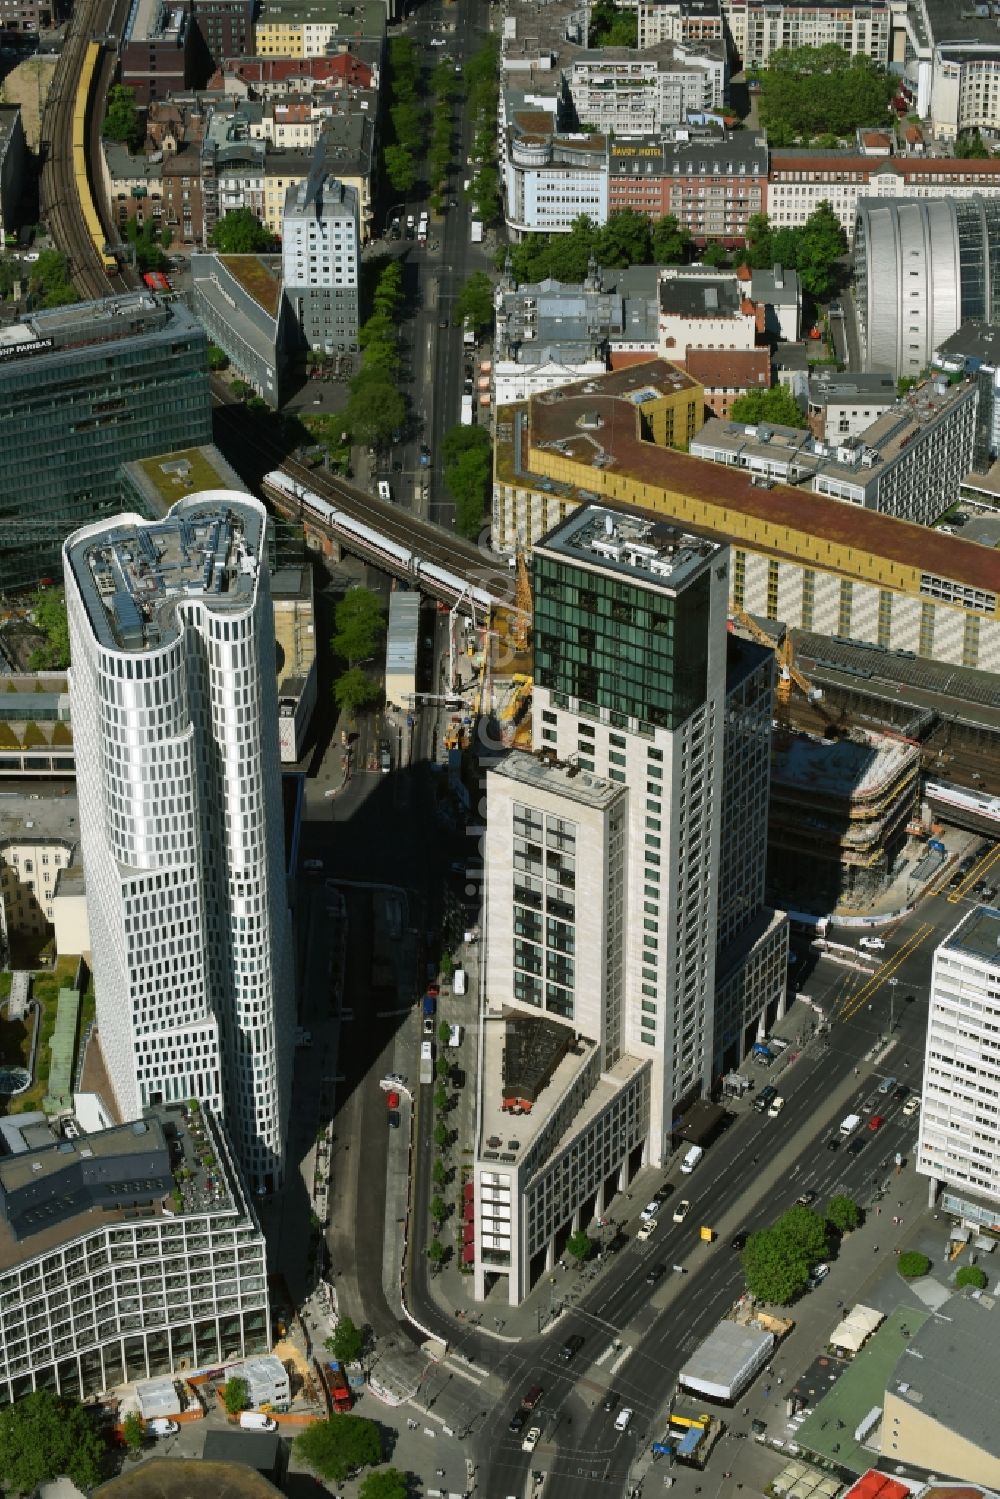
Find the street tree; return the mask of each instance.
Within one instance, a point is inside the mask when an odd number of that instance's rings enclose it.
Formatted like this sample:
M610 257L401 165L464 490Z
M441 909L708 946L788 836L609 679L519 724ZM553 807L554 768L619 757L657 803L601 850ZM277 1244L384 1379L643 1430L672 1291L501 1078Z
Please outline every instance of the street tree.
M456 99L462 91L462 81L461 76L455 73L453 65L449 63L441 62L434 69L430 78L430 90L439 100L448 101Z
M222 1390L224 1407L228 1415L235 1416L248 1407L250 1395L249 1386L247 1380L239 1376L231 1376L226 1382Z
M730 254L721 242L713 240L706 244L700 255L700 259L703 264L710 267L725 268L730 265Z
M371 656L384 629L384 615L381 601L375 593L363 586L350 589L338 602L335 609L335 633L330 644L335 655L353 665Z
M29 665L32 670L62 670L70 665L70 650L68 624L64 589L60 586L37 590L31 601L31 613L35 629L45 637L44 642L33 650L29 659Z
M332 1340L334 1357L342 1363L353 1363L360 1358L364 1342L364 1334L349 1317L341 1317L337 1323Z
M448 1174L448 1170L442 1158L437 1155L432 1168L432 1180L435 1186L442 1187L447 1184Z
M805 425L803 412L786 386L780 385L766 390L754 389L732 401L731 416L735 421L755 424L762 421L799 428Z
M811 1266L808 1256L800 1252L791 1252L773 1228L751 1234L741 1254L741 1261L748 1288L752 1295L763 1301L784 1306L806 1287Z
M595 238L593 252L600 266L610 268L626 268L632 265L649 263L652 255L652 238L648 216L630 208L610 214L604 226L598 229Z
M659 218L653 226L651 233L651 248L653 264L664 266L683 264L689 257L691 250L691 236L686 227L682 226L674 215L666 214Z
M440 1056L437 1060L435 1071L438 1078L443 1080L449 1076L450 1070L450 1065L447 1058Z
M908 1251L901 1254L897 1259L896 1264L899 1274L906 1279L915 1279L926 1275L930 1269L930 1261L928 1257L919 1251Z
M376 1422L345 1412L327 1420L315 1422L297 1436L294 1443L296 1455L310 1468L326 1480L342 1484L355 1469L373 1466L380 1462L382 1455L380 1434Z
M463 323L467 321L477 331L486 328L492 323L494 314L494 288L492 280L486 272L478 271L469 278L456 299L454 306L455 318Z
M847 241L842 227L829 202L824 199L809 216L798 234L798 252L794 262L804 291L820 302L829 297L836 287L838 279L838 261L847 251Z
M845 1194L837 1194L831 1198L827 1204L825 1215L827 1222L840 1234L853 1231L859 1226L861 1219L861 1212L857 1203Z
M394 1468L388 1468L375 1471L367 1475L360 1485L358 1499L407 1499L409 1488L407 1475Z
M208 346L208 366L211 371L222 371L228 368L230 362L228 357L223 350L216 345L210 343Z
M155 221L148 219L140 226L136 217L132 216L127 221L124 228L124 236L134 248L137 266L142 271L163 270L168 262L156 230Z
M351 715L362 711L371 706L379 699L381 692L379 684L359 667L352 667L341 674L335 681L333 690L335 702L338 708Z
M594 1249L594 1243L583 1230L577 1230L569 1236L566 1245L566 1251L581 1263L590 1258Z
M980 1290L985 1289L988 1283L988 1278L986 1274L979 1266L973 1265L960 1267L955 1278L955 1285L960 1288L968 1287Z
M426 130L427 120L426 111L415 101L408 100L393 105L389 111L396 141L412 154L419 156L422 152L426 141Z
M133 152L139 151L143 144L145 131L136 106L134 89L123 85L113 85L108 92L106 112L102 127L102 135L126 146Z
M273 247L274 237L249 208L241 207L228 212L218 220L209 237L210 246L224 254L251 254L265 251Z
M433 1264L437 1269L443 1263L446 1253L444 1245L440 1242L438 1238L434 1237L428 1247L428 1256Z
M471 182L469 191L477 218L487 224L493 222L497 216L499 204L499 176L496 168L491 165L483 165L476 171Z
M365 373L365 378L357 377L352 381L351 392L345 411L345 421L358 442L373 446L388 443L394 433L402 427L406 419L407 409L405 399L383 371L375 369Z
M443 1083L437 1086L434 1095L434 1106L437 1113L442 1114L447 1110L449 1103L449 1095L447 1090Z
M383 161L386 177L393 191L405 195L412 190L417 180L417 169L413 154L403 145L387 145L383 153Z
M361 349L365 350L374 343L383 342L395 343L397 334L397 325L390 310L386 308L376 311L359 328L359 342Z
M442 1121L440 1121L434 1126L433 1137L435 1145L440 1149L444 1149L449 1142L450 1134L447 1125Z
M145 1440L145 1424L141 1416L136 1412L129 1412L125 1417L122 1424L122 1436L126 1446L131 1453L135 1454L142 1450Z
M810 1269L829 1252L825 1218L811 1209L796 1204L778 1218L772 1230L777 1236L779 1244L785 1245L790 1254L802 1254L808 1261Z
M100 1480L104 1445L89 1416L80 1405L63 1399L48 1391L35 1391L0 1410L0 1484L7 1493L31 1494L42 1484L63 1475L68 1476L80 1489L88 1493Z
M447 1215L447 1207L443 1198L436 1194L431 1200L429 1207L431 1218L437 1223L442 1223Z

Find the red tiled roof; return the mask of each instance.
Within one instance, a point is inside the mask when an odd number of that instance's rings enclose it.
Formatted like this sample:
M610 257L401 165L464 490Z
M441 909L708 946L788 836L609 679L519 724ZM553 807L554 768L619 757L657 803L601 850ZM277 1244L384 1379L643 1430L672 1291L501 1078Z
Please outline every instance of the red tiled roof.
M615 371L624 369L656 360L657 356L653 352L645 351L612 350L610 356L611 369Z
M861 132L861 139L866 146L879 149L891 147L891 141L889 136L883 132L871 130Z
M876 1470L872 1469L867 1471L847 1493L844 1499L908 1499L910 1492L909 1487Z
M604 472L618 472L652 488L678 492L711 506L727 507L749 518L790 532L788 549L760 541L762 549L794 556L792 535L808 535L818 542L852 549L907 569L924 570L977 589L1000 595L1000 551L864 508L780 484L768 489L753 485L745 471L700 459L639 439L637 411L631 403L611 395L587 394L582 381L533 398L530 403L530 446L559 443L564 454L580 462L580 487L587 487L586 467L593 464L595 430L589 425L585 432L579 425L581 417L600 418L599 441L611 461ZM649 384L657 385L657 366L666 374L676 369L666 361L657 361L648 369Z
M910 124L906 129L903 136L908 144L918 144L923 142L923 134L919 127L914 124Z
M947 175L969 174L990 177L1000 174L1000 158L976 159L934 158L899 158L877 162L863 156L851 157L797 154L791 157L775 150L771 158L771 175L792 172L813 172L817 171L859 173L869 176L876 172L891 171L903 177L931 175L937 173Z
M286 58L245 58L228 60L224 65L225 69L247 83L268 83L281 82L291 78L307 78L314 81L342 80L352 82L363 88L371 87L372 69L347 51L327 57L315 57L302 59Z
M765 348L746 350L714 350L688 347L686 359L686 372L708 389L732 389L769 388L771 382L770 351Z

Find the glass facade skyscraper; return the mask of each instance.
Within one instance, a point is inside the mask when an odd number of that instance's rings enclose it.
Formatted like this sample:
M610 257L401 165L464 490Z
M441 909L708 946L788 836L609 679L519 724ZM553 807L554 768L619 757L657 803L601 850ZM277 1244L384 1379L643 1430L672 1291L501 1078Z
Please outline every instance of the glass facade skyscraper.
M119 467L128 461L211 442L206 333L181 303L160 303L148 293L137 293L34 313L0 333L0 592L32 585L45 576L59 577L61 543L73 529L121 509Z

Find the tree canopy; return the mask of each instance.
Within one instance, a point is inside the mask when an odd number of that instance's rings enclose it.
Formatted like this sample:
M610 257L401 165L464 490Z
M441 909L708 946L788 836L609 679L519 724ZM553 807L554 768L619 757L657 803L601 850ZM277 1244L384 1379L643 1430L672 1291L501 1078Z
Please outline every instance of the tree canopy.
M313 1423L295 1438L295 1453L311 1468L323 1478L340 1484L357 1468L373 1466L379 1462L382 1456L379 1430L375 1422L352 1414L341 1413L328 1420Z
M360 1486L358 1499L406 1499L408 1491L407 1475L394 1468L378 1470L367 1475Z
M356 441L368 445L384 444L391 440L392 434L401 428L406 419L407 408L405 399L395 386L388 371L368 367L367 378L354 377L351 392L345 411L345 419Z
M861 1211L855 1200L845 1194L836 1194L827 1203L825 1216L828 1223L839 1233L851 1232L857 1228L861 1221Z
M31 611L34 625L45 637L45 642L31 653L29 664L32 670L61 670L70 665L70 649L68 623L64 589L60 587L50 587L36 592L31 603Z
M593 1242L584 1230L578 1230L570 1235L566 1244L567 1252L582 1263L591 1256L594 1246Z
M638 47L638 20L636 11L620 11L613 0L596 0L591 9L588 41L590 48L601 48L611 46Z
M682 264L690 258L691 250L691 235L687 228L681 225L675 215L667 214L658 219L653 225L651 231L651 246L653 263L662 266Z
M578 216L567 234L533 235L504 249L500 264L510 255L513 273L518 283L537 282L549 277L568 283L583 281L592 257L600 268L621 269L636 264L673 265L683 263L692 253L691 235L673 215L666 215L651 224L646 216L630 209L610 213L604 226L598 226L586 215Z
M734 420L748 423L769 422L779 425L800 428L805 425L804 415L789 389L782 384L765 390L753 389L735 399L732 404L731 415Z
M956 158L965 159L987 159L991 153L983 141L978 127L971 130L960 132L956 140L954 153Z
M988 1275L977 1265L968 1265L960 1268L955 1276L955 1283L958 1288L969 1287L980 1290L985 1289L988 1283Z
M253 254L273 248L274 237L249 208L242 207L230 211L218 220L211 232L208 243L222 254Z
M139 151L143 144L145 132L136 107L134 89L123 85L112 85L108 93L106 112L101 132L107 138L126 145L133 151Z
M236 1415L246 1409L249 1403L250 1390L247 1380L240 1376L231 1376L226 1382L223 1388L223 1401L226 1412L230 1415Z
M456 319L463 322L468 321L474 329L478 331L487 327L492 323L494 314L494 288L492 280L486 272L478 271L470 277L456 299L454 309Z
M352 1363L360 1357L364 1340L362 1332L349 1317L341 1317L338 1322L332 1339L334 1357L344 1363Z
M68 305L77 302L78 296L70 277L68 261L62 252L55 250L44 250L39 253L38 259L31 268L29 287L35 305L47 308Z
M768 1229L751 1234L742 1253L742 1263L749 1291L759 1299L781 1305L787 1304L805 1288L812 1267L828 1252L825 1220L807 1208L795 1205L785 1213Z
M334 683L334 697L337 707L351 715L362 711L378 700L381 690L377 682L359 667L351 667L341 674Z
M915 1279L926 1275L930 1269L930 1260L926 1255L918 1251L909 1251L900 1255L897 1260L897 1269L900 1275L907 1279Z
M895 81L866 55L849 55L838 44L832 43L817 47L780 48L771 54L769 65L760 77L759 116L773 146L787 145L797 138L810 139L821 134L849 136L859 127L887 124L887 111L895 91Z
M818 301L825 301L836 288L841 274L838 262L847 250L846 236L830 204L825 200L820 202L802 226L773 228L765 214L755 214L748 220L746 259L754 269L778 264L797 270L803 290Z
M141 271L162 270L167 262L154 220L147 218L141 226L133 215L128 219L124 229L124 236L135 248L137 266Z
M88 1415L79 1404L63 1400L49 1391L37 1391L24 1396L14 1403L0 1409L0 1483L6 1492L32 1493L38 1485L65 1474L83 1491L91 1490L100 1481L103 1444Z
M456 426L446 434L442 444L443 474L445 484L456 503L456 530L468 539L475 540L481 531L488 487L492 473L492 446L488 433L479 426Z
M337 604L335 611L335 632L331 644L335 656L353 665L372 656L384 627L384 617L382 603L378 596L366 587L350 588Z

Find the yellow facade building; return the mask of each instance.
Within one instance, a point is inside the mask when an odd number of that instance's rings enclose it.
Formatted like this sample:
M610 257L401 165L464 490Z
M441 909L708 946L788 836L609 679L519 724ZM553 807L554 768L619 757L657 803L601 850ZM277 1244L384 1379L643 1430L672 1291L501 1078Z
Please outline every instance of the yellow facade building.
M1000 556L990 548L837 500L771 482L755 483L746 472L700 460L665 446L669 396L677 370L665 361L656 361L569 386L498 411L493 508L493 541L498 550L528 549L564 514L588 498L646 509L732 544L731 605L795 627L965 666L1000 672ZM672 431L678 439L678 410L674 407Z

